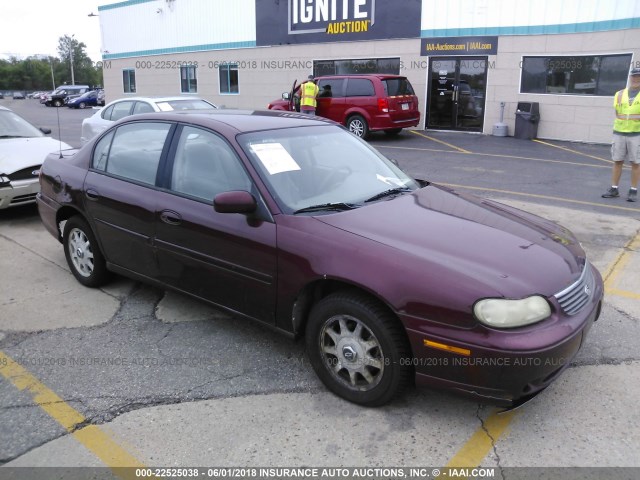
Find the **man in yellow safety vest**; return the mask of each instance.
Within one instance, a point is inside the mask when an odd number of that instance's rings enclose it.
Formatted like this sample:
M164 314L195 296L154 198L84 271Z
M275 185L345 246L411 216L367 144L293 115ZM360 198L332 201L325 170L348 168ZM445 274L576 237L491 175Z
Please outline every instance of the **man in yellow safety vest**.
M613 131L612 158L614 162L612 174L612 185L601 197L610 198L619 197L618 185L620 180L625 159L631 164L631 186L626 200L632 202L637 201L637 188L640 177L640 68L634 68L630 71L628 87L615 93L614 100L615 117Z
M301 98L300 101L300 112L311 115L315 115L316 107L317 104L316 97L318 93L318 86L314 83L314 79L313 75L309 75L307 82L302 83L300 87Z

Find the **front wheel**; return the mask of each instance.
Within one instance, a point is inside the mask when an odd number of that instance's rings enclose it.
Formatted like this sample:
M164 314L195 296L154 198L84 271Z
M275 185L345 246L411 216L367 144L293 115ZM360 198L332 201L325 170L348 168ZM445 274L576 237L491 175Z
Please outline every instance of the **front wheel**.
M346 124L347 129L355 135L363 139L367 137L369 130L368 125L366 121L362 116L358 115L352 115L348 120Z
M86 103L82 102L80 104L79 102L78 108L80 109L84 109L86 107Z
M338 396L355 403L366 406L379 406L387 403L404 389L410 381L412 372L410 364L406 359L410 357L410 350L405 333L395 317L388 310L372 299L362 295L349 293L335 293L323 299L312 309L306 331L306 342L309 359L316 373L325 385Z
M53 103L53 104L55 107L59 107L62 106L62 101L60 100L55 100Z
M63 243L66 259L72 273L75 277L82 285L93 288L101 286L108 280L109 273L106 267L106 263L91 229L85 220L78 216L74 216L67 221L64 228L63 239Z

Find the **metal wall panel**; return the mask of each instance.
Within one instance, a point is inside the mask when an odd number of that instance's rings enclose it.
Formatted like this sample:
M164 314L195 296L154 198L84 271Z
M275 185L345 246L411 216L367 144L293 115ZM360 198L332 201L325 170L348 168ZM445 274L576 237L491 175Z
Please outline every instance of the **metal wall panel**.
M423 0L421 21L422 37L480 35L520 35L574 33L613 30L639 27L640 3L636 0L450 0L443 2L431 0Z
M104 59L199 51L232 48L250 47L255 45L255 0L158 0L141 2L133 0L99 7Z

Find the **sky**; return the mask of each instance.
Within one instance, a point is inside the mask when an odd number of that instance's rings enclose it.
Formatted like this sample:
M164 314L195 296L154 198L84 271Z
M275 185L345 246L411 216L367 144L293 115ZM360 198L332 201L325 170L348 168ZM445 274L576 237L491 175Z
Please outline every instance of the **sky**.
M65 35L74 35L75 39L86 44L85 52L95 62L101 60L101 39L99 21L99 17L88 17L90 13L98 14L98 5L105 5L117 2L106 0L57 0L53 2L49 0L12 0L8 2L2 2L2 7L0 13L0 58L5 59L12 56L22 59L34 55L45 55L58 56L57 50L59 38Z

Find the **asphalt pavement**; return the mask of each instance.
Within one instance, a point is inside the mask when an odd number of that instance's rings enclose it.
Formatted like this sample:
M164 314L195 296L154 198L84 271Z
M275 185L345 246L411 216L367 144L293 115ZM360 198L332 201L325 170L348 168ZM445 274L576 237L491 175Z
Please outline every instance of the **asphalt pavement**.
M605 467L609 470L579 470L580 478L640 478L640 415L636 399L640 393L640 360L637 349L640 336L640 228L637 204L600 198L610 176L609 146L526 140L449 132L413 131L394 139L375 134L369 141L387 156L394 157L409 174L498 200L556 221L572 229L607 282L603 313L570 368L543 393L517 411L499 415L494 408L438 390L412 389L392 404L375 410L357 407L329 394L309 367L303 345L243 319L234 318L188 298L118 278L103 289L87 289L78 284L68 270L61 245L43 229L34 207L0 212L0 371L0 478L45 478L49 474L68 479L75 470L61 472L20 467L93 467L78 474L98 478L137 478L136 471L118 471L120 466L155 467L485 467L493 470L483 478L522 478L516 467ZM39 126L48 126L60 114L64 142L79 145L79 121L93 112L46 108L26 99L16 110ZM233 476L227 472L206 470L198 476ZM548 478L570 478L570 468ZM622 189L629 183L629 170L624 169ZM534 471L539 479L550 471Z

